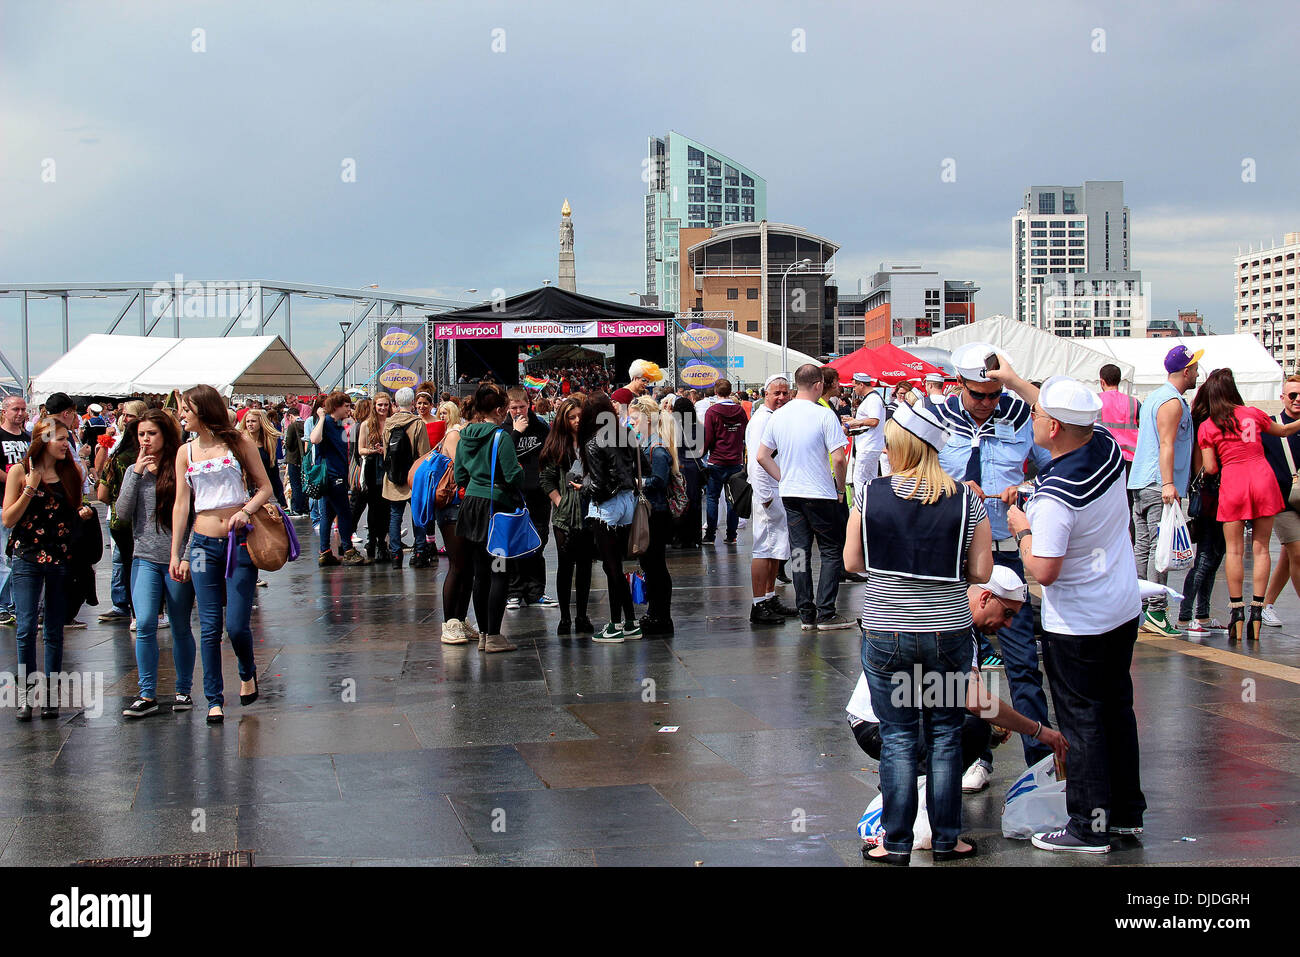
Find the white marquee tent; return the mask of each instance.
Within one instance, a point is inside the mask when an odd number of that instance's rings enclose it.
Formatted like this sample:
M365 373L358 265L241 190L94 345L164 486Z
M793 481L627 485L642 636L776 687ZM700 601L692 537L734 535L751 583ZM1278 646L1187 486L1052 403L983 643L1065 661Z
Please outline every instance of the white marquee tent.
M969 342L984 341L1005 352L1018 374L1029 380L1040 381L1054 375L1070 375L1097 391L1100 387L1098 374L1102 364L1113 363L1120 368L1122 391L1134 393L1137 386L1134 360L1126 356L1097 348L1094 344L1105 340L1078 340L1059 337L1005 316L996 316L970 324L954 327L936 334L925 340L925 345L949 351ZM1139 342L1155 340L1133 340Z
M316 381L279 336L163 338L92 334L82 340L32 380L32 402L42 402L54 392L91 396L122 397L138 394L166 394L176 387L183 390L202 382L211 385L228 398L234 392L250 394L305 394L319 391Z
M749 387L761 386L768 376L783 371L792 373L801 365L807 363L820 364L817 359L793 349L788 349L788 369L783 369L781 363L782 350L779 343L774 343L741 333L730 333L727 338L730 368L728 378Z
M1204 355L1199 364L1201 383L1213 371L1225 367L1232 369L1236 383L1244 401L1248 403L1265 402L1279 399L1283 374L1282 368L1254 336L1242 334L1152 338L1101 338L1088 340L1090 347L1131 363L1135 366L1134 392L1139 398L1149 394L1168 378L1162 362L1169 350L1181 343L1192 353L1204 349Z

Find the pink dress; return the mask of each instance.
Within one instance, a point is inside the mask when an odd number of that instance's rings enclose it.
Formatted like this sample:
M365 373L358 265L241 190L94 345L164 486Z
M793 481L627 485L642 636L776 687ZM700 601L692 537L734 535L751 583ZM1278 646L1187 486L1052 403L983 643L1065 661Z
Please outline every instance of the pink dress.
M1273 472L1266 458L1261 439L1271 423L1270 417L1258 408L1240 405L1234 410L1239 427L1238 434L1225 435L1212 420L1203 421L1198 431L1199 447L1213 449L1218 459L1221 475L1217 519L1222 522L1247 520L1276 515L1283 510L1284 504Z

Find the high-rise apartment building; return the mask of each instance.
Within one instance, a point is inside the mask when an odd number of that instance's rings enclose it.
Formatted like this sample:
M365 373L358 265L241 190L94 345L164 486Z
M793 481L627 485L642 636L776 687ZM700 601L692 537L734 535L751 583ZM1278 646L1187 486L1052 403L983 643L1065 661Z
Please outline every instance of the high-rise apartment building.
M1236 333L1255 335L1288 374L1296 370L1297 311L1296 304L1296 283L1297 261L1300 257L1300 232L1285 233L1283 244L1237 256L1234 260L1234 329Z
M1122 181L1087 181L1079 187L1030 187L1012 224L1014 319L1063 335L1094 335L1090 323L1086 332L1079 313L1085 303L1097 313L1088 317L1106 320L1099 327L1109 327L1108 335L1145 334L1130 332L1129 315L1117 316L1115 312L1131 312L1132 301L1121 307L1108 299L1133 300L1131 282L1141 289L1140 273L1130 270L1130 212L1123 199ZM1054 281L1058 292L1080 300L1069 304L1068 312L1058 303L1051 316L1046 315L1049 297L1039 288ZM1061 285L1063 279L1085 280L1086 297L1074 297L1075 284Z
M681 229L714 229L733 223L756 223L767 218L766 181L749 169L717 151L672 130L663 137L649 137L646 167L648 191L645 200L645 295L656 297L660 309L677 312L683 308L679 295L681 279Z

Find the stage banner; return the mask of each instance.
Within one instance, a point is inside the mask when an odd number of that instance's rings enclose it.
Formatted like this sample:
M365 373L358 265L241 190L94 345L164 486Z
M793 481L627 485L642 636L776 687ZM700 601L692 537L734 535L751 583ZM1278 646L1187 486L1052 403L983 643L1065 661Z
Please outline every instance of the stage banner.
M378 387L392 393L403 387L415 388L424 378L427 358L424 352L427 321L383 320L379 325L376 341L376 380Z
M726 327L719 329L693 322L683 329L679 326L676 331L675 342L675 383L702 390L709 390L721 379L726 377L729 365Z
M556 321L501 321L435 322L435 340L508 339L543 340L550 339L600 339L651 336L663 336L665 332L665 319L647 319L643 320L597 320L572 322Z

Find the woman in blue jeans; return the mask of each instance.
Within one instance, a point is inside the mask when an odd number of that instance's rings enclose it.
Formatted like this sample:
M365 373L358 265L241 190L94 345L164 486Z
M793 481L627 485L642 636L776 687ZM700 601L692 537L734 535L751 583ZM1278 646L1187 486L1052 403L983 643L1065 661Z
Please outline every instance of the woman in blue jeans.
M336 392L327 397L317 412L317 421L310 435L310 441L317 446L317 453L326 464L327 473L322 497L323 513L320 525L320 547L319 566L326 567L340 564L351 566L369 564L368 560L358 552L352 543L352 526L348 482L348 446L342 424L352 413L351 399L346 393ZM331 544L332 527L336 518L343 556L341 560L334 554Z
M177 582L193 581L200 622L200 646L204 675L204 693L209 707L207 722L215 725L224 721L224 688L221 659L222 631L227 631L238 662L241 704L248 705L257 700L258 692L251 626L251 613L257 576L244 541L253 514L271 500L274 491L252 440L232 426L224 400L210 385L198 385L181 394L179 406L188 429L197 437L179 448L175 461L177 490L172 516L170 577ZM194 516L189 551L185 551L185 535L191 524L191 497ZM248 494L248 485L255 487L251 499Z
M973 856L975 847L960 840L962 759L961 736L967 698L966 684L975 650L967 587L988 581L993 569L992 536L982 501L966 486L956 484L941 468L937 455L950 436L930 410L900 404L884 433L893 475L871 480L851 514L846 534L845 567L869 574L861 617L863 629L862 660L881 734L880 778L884 840L864 853L865 860L905 866L909 864L917 808L917 754L920 734L925 736L927 801L934 861Z
M132 603L137 610L136 653L139 681L139 695L122 713L130 719L157 713L158 611L164 599L172 623L171 634L176 678L173 711L189 711L193 705L191 693L196 648L190 622L195 599L192 583L173 581L170 576L171 525L176 491L175 469L168 466L175 461L181 441L179 425L166 410L147 410L135 424L139 449L135 462L126 468L116 503L117 514L130 523L133 540L133 557L130 573Z
M36 666L36 636L39 605L43 591L47 613L44 617L44 673L47 690L62 668L64 623L66 606L65 587L71 544L82 519L94 514L89 506L81 504L82 478L74 457L69 430L60 420L48 416L36 423L25 461L8 468L1 521L10 530L9 543L16 616L18 668L17 685L17 721L31 721L33 699L28 686L41 701L41 719L58 717L58 702L40 687L41 675Z

